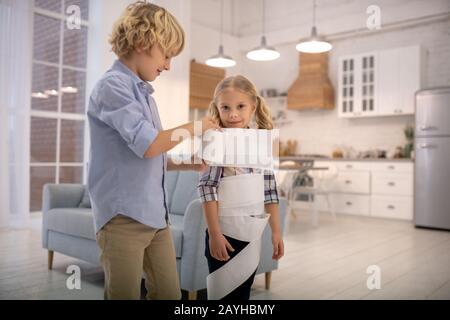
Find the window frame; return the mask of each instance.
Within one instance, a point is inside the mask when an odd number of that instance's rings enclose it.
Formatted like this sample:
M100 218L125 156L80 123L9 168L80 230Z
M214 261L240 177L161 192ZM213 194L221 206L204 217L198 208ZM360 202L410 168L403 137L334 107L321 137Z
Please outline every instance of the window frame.
M87 119L86 115L87 101L86 97L87 93L85 91L85 96L83 100L85 107L84 113L62 112L62 93L57 96L57 111L32 110L32 103L30 103L30 114L29 118L30 128L31 129L32 118L57 119L56 138L56 149L55 162L31 162L31 147L30 153L28 170L40 167L52 167L56 170L54 183L60 184L60 173L61 167L72 167L81 168L82 176L80 181L85 182L85 168L84 164L86 157L86 131L87 126L86 123ZM31 46L32 50L31 55L31 82L33 79L34 65L40 65L58 68L58 88L63 88L63 70L70 70L84 73L84 84L87 85L87 72L88 60L84 68L76 67L63 64L64 54L64 34L69 16L65 15L66 5L66 0L61 0L61 12L59 13L41 8L36 7L34 0L32 2L31 27ZM59 51L58 63L55 63L34 59L34 20L36 15L56 19L60 22ZM83 144L82 148L83 152L82 158L82 162L60 162L61 136L62 132L61 127L62 120L79 121L83 123ZM88 59L89 45L89 30L90 26L89 21L81 18L80 23L81 27L86 27L88 35L86 50L86 56ZM30 197L28 200L30 203L30 214L34 214L41 211L32 211L31 206L31 174L30 176ZM29 94L30 100L33 92L31 85ZM89 0L89 8L90 8L92 0Z

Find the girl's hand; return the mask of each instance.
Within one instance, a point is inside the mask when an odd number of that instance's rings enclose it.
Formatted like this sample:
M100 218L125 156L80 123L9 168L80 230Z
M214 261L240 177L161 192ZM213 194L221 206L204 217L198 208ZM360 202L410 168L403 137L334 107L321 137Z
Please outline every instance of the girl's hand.
M277 260L279 260L284 254L284 243L282 239L281 234L273 234L272 236L273 250L273 254L272 259Z
M211 256L220 261L226 261L230 259L227 249L233 253L234 249L224 236L222 234L218 234L216 235L210 235L209 241L210 251Z

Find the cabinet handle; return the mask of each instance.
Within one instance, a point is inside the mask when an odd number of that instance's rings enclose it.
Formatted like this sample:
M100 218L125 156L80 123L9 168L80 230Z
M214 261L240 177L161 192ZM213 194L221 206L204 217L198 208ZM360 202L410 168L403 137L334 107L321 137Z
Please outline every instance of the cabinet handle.
M395 167L394 165L390 165L389 164L388 169L392 170L396 168Z
M421 125L420 128L421 131L435 130L436 128L431 126Z
M391 210L394 210L395 208L395 206L393 205L388 205L387 208Z
M346 180L345 183L347 184L351 184L352 181L350 180Z
M423 143L424 144L420 144L419 147L423 149L427 149L436 147L436 145Z
M347 206L351 206L352 204L352 202L348 201L346 203Z
M391 186L395 186L395 183L393 182L389 182L388 185Z
M351 165L346 165L346 168L350 169L354 167Z

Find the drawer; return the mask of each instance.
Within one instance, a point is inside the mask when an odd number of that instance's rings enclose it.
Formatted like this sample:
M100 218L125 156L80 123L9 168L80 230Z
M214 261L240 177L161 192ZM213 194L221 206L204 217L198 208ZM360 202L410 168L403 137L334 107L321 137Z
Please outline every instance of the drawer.
M370 196L350 194L331 194L331 204L336 212L349 214L360 215L368 216L370 212Z
M374 172L397 173L401 172L406 173L413 173L413 168L414 164L411 162L403 162L399 163L395 162L371 162L372 168L370 169Z
M340 171L334 181L332 182L331 187L332 190L337 192L352 193L357 193L366 194L370 193L370 172L348 172Z
M371 196L371 216L378 217L398 219L409 220L413 220L413 197L401 197L379 196Z
M393 196L397 195L404 196L413 196L413 178L412 174L404 174L394 173L388 174L384 173L374 172L372 176L372 194L375 194Z
M371 170L371 166L370 162L362 161L355 161L351 162L343 161L336 161L337 166L338 170L343 171L369 171Z

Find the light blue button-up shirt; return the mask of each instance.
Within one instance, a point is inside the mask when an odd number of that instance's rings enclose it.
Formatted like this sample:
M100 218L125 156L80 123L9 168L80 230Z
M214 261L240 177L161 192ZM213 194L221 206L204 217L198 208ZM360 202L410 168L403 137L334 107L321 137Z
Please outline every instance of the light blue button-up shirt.
M152 96L153 90L152 86L140 78L121 62L117 60L96 85L90 97L87 115L89 123L91 144L88 180L88 189L90 194L95 223L96 233L109 221L118 214L125 215L153 228L161 229L167 227L168 215L164 178L167 167L166 153L150 158L144 158L144 154L162 128L156 104Z

